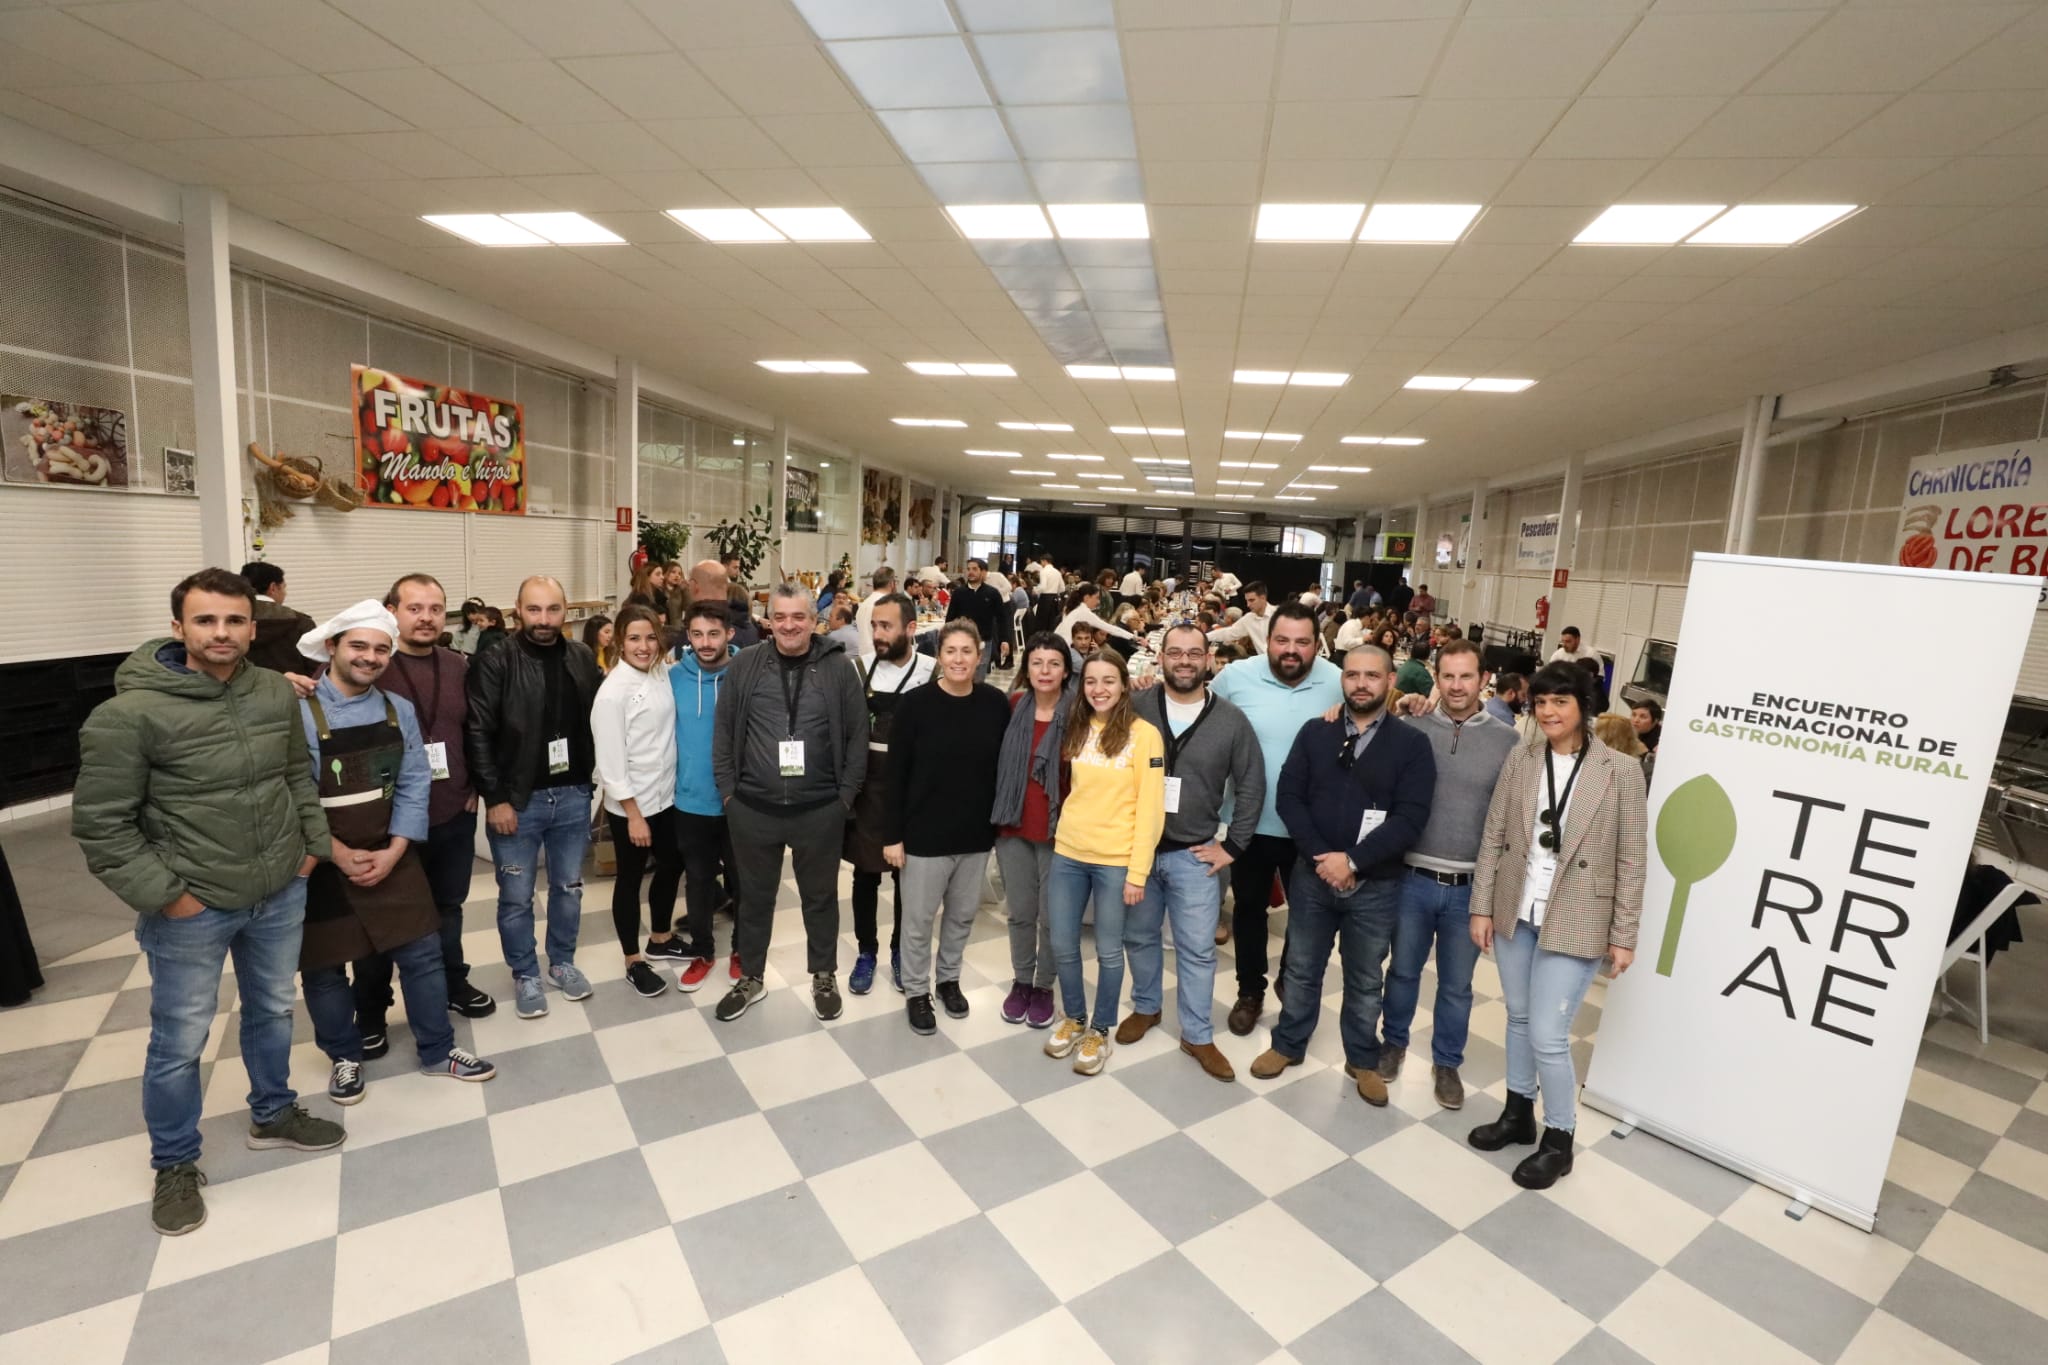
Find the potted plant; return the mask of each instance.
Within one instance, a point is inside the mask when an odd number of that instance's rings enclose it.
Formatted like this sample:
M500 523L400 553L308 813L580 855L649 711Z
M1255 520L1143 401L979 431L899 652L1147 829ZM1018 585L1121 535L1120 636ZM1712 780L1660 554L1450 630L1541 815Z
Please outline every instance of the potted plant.
M757 505L736 520L722 520L709 532L721 559L736 555L740 560L742 578L751 582L756 570L769 555L779 549L780 537L773 534L773 519L769 508Z
M638 538L639 554L635 563L653 562L659 564L680 562L682 553L690 538L690 529L677 521L653 522L643 514L639 521Z

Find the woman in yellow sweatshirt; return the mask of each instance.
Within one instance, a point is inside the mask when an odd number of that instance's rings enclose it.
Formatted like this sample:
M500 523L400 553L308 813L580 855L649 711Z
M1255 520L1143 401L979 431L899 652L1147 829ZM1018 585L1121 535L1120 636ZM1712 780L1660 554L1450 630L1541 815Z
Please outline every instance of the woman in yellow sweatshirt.
M1166 782L1163 740L1157 729L1134 712L1125 661L1113 650L1093 653L1084 664L1081 689L1088 711L1068 723L1060 749L1067 785L1054 834L1054 853L1043 891L1061 995L1062 1016L1043 1050L1055 1059L1074 1055L1073 1070L1084 1075L1099 1074L1107 1061L1124 978L1123 926L1126 909L1140 903L1164 824ZM1080 953L1082 920L1092 897L1098 970L1097 997L1092 1019L1088 1017Z

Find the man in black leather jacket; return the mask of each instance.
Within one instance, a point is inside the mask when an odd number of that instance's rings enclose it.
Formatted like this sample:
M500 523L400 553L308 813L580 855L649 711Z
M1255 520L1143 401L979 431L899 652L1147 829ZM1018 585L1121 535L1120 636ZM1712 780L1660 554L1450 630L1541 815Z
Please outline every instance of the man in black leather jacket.
M517 1014L526 1019L548 1013L537 960L533 908L537 866L544 849L549 881L547 913L548 978L570 1001L588 999L592 987L573 961L580 924L583 864L589 845L594 756L589 714L602 677L591 650L563 634L565 602L561 585L550 577L531 577L519 588L520 633L502 647L477 654L470 665L465 747L470 777L484 804L499 891L497 921L505 960L513 973Z

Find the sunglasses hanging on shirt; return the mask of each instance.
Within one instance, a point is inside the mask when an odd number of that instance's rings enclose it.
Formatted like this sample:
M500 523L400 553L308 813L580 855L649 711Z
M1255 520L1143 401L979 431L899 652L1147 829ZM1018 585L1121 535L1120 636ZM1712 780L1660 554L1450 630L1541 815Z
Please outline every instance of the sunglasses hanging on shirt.
M1583 741L1575 754L1562 794L1557 787L1553 763L1554 752L1545 747L1545 769L1548 807L1538 813L1538 820L1544 827L1538 835L1538 846L1547 851L1556 851L1561 845L1561 818L1587 752L1587 745Z

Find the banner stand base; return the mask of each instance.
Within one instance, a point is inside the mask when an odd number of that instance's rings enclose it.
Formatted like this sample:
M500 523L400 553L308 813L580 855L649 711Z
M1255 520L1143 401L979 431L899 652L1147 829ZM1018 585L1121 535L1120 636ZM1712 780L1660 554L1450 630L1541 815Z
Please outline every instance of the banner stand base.
M1811 1211L1812 1205L1806 1201L1795 1198L1784 1210L1786 1216L1794 1221L1802 1221L1807 1213Z
M1636 1131L1646 1132L1789 1197L1794 1202L1786 1211L1788 1216L1803 1217L1803 1212L1795 1214L1793 1209L1819 1210L1868 1234L1875 1231L1875 1211L1851 1206L1801 1188L1775 1172L1718 1149L1672 1127L1630 1110L1627 1106L1586 1086L1579 1097L1585 1105L1618 1119L1615 1135L1622 1138Z

